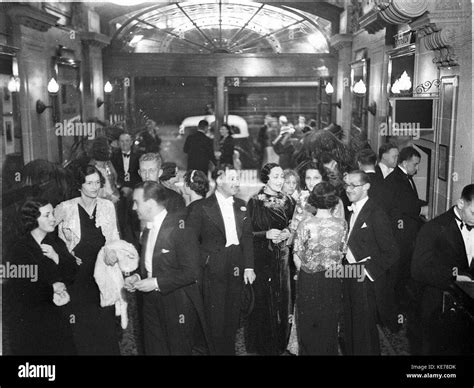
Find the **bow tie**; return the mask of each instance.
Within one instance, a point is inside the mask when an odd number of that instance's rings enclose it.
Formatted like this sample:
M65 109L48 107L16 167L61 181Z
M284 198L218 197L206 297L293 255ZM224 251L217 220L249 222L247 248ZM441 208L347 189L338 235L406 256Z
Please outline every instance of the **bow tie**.
M123 153L122 154L124 158L129 158L130 157L130 153L127 154Z
M354 205L349 205L351 206L347 206L347 209L352 212L354 212L356 209Z
M460 222L460 229L462 230L464 226L465 226L468 231L471 231L474 227L474 225L469 225L465 223L464 223L462 219L458 217L456 213L454 213L456 220Z

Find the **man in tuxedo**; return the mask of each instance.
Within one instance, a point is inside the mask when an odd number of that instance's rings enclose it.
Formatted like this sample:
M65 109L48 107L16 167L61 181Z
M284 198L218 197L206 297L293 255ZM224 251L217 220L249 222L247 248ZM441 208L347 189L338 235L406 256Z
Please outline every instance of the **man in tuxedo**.
M389 142L382 145L379 149L379 162L375 168L375 172L378 177L384 179L394 170L397 165L399 153L398 147L394 144Z
M426 355L459 354L473 354L474 350L472 332L465 332L466 326L448 311L444 318L451 316L450 326L447 330L443 322L443 294L451 288L455 280L467 275L474 280L474 184L469 184L462 191L461 197L452 208L424 225L421 229L417 238L411 266L412 277L423 286L421 303L422 341L422 353Z
M427 214L426 202L419 199L417 189L413 177L417 172L421 157L418 151L412 147L405 147L400 151L398 165L385 179L385 186L389 196L387 202L387 211L392 223L392 227L400 250L400 259L396 266L390 271L389 275L395 288L395 295L398 306L403 311L407 312L410 298L416 299L416 288L414 284L410 284L410 263L414 248L415 240L418 232L423 223L421 214Z
M198 128L197 132L188 136L183 147L183 151L188 154L188 163L187 170L200 170L207 174L209 169L209 162L212 162L216 167L217 162L215 157L212 140L205 135L206 131L210 124L205 120L201 120L198 124Z
M192 355L192 334L198 321L205 327L202 301L197 284L199 260L197 241L179 214L168 212L165 207L168 192L156 182L147 181L137 185L133 193L133 208L137 212L139 219L147 223L142 235L142 245L139 272L125 278L125 288L132 292L138 289L143 295L143 316L145 351L146 355Z
M213 171L217 189L215 194L199 202L192 210L186 224L196 232L200 242L201 267L203 271L203 292L206 317L209 324L216 352L220 355L235 355L235 338L239 323L241 295L244 283L252 284L255 279L252 229L250 220L247 216L245 202L233 196L239 191L239 179L237 171L232 169Z
M352 213L349 218L349 229L345 262L349 266L361 266L360 271L352 271L352 273L363 273L362 278L344 278L343 284L344 300L344 334L346 355L379 355L380 351L376 317L377 312L374 285L398 259L399 251L387 215L375 201L369 198L368 193L370 188L369 177L362 171L353 171L344 177L347 196L352 203L351 209Z
M126 133L122 133L119 137L119 141L120 151L112 154L111 161L117 173L117 182L121 195L117 208L118 222L121 235L126 241L132 242L131 220L132 218L131 207L133 187L141 181L138 171L139 167L139 159L138 155L131 151L132 143L132 138L130 134Z
M388 272L384 272L374 284L378 315L380 323L394 331L396 331L400 328L397 324L397 313L395 301L394 289L388 280ZM368 193L368 197L375 202L380 207L386 211L387 205L386 201L388 196L385 190L384 180L382 175L375 172L375 166L377 159L375 152L368 148L360 151L357 156L357 162L360 170L364 171L368 176L370 180L370 187Z

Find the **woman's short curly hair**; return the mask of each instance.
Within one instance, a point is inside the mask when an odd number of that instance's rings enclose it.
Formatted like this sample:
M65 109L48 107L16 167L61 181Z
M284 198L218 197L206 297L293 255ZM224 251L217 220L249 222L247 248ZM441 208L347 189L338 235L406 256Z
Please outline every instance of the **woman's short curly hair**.
M87 165L83 164L78 166L73 170L74 184L74 188L77 192L86 181L86 177L95 173L97 173L99 176L101 188L105 185L105 178L101 173L95 166L87 164Z
M192 190L203 197L207 197L206 196L209 190L209 181L205 173L199 170L190 170L185 173L184 177L184 181L187 186Z
M38 219L41 215L40 208L51 203L47 200L42 198L37 198L32 198L25 201L25 203L21 207L19 212L20 214L20 218L24 227L26 233L30 232L38 227Z
M262 168L260 172L260 178L261 182L265 184L268 182L270 173L273 168L278 167L282 168L281 167L279 164L275 163L266 163Z
M309 170L318 170L322 178L322 181L325 182L329 181L328 171L327 170L322 163L315 161L309 161L301 164L297 169L299 171L300 177L300 185L303 190L308 190L308 189L306 185L306 172Z
M308 204L312 206L317 209L333 209L339 202L339 198L335 187L331 183L323 181L317 184L313 189L308 199Z

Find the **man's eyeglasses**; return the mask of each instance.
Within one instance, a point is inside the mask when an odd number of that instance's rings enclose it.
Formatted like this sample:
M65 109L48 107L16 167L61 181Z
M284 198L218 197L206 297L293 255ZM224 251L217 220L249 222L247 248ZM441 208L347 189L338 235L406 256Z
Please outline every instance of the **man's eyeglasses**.
M354 190L355 188L363 186L365 183L357 185L351 184L344 184L344 189L349 189Z

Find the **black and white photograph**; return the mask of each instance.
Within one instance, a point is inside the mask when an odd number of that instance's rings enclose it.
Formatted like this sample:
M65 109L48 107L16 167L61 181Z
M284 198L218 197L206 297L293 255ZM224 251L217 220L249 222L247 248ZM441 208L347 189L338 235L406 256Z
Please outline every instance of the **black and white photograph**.
M474 384L474 250L473 1L469 0L146 0L70 1L0 1L0 118L1 149L0 370L6 364L1 388L40 382L65 386L78 374L71 360L101 373L101 360L112 362L125 378L153 372L155 362L199 362L191 384L198 384L201 373L216 361L237 369L262 373L261 355L274 377L307 367L334 377L333 383L361 370L383 381L425 386ZM329 370L349 370L331 375Z

